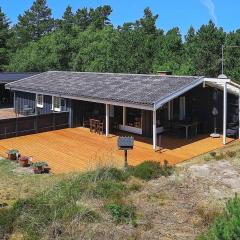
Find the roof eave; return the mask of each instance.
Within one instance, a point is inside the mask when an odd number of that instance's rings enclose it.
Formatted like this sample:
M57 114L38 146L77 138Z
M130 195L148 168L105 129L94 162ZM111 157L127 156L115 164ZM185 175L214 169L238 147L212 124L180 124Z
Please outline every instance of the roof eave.
M187 86L184 87L160 100L154 103L154 110L156 110L160 108L165 104L170 101L178 97L192 89L204 83L204 77L200 77L197 82L192 83Z
M9 84L5 85L5 88L10 90L12 91L29 92L27 93L40 94L54 96L58 96L63 98L76 100L92 102L106 104L110 104L110 105L127 107L131 108L135 108L145 110L154 110L154 105L152 104L148 104L129 102L124 102L112 100L101 99L77 96L73 96L57 93L49 93L38 91L32 91L24 89L12 87L10 86L12 85Z

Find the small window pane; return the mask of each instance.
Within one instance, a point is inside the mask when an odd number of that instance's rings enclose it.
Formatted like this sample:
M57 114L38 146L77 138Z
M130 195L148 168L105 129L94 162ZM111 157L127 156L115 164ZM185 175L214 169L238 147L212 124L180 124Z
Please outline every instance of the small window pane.
M37 94L37 106L39 107L43 107L43 95L39 94Z
M60 97L53 97L53 110L59 111L61 106L61 101Z

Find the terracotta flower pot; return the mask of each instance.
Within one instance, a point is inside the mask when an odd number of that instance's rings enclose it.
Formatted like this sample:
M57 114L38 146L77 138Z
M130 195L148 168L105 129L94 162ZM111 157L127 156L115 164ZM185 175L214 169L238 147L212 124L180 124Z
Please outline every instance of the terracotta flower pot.
M39 167L35 167L34 166L33 171L35 174L39 174L43 173L44 170L42 166L37 166Z
M17 158L16 154L13 154L9 153L8 155L8 159L11 160L17 160Z
M19 158L19 163L21 167L28 167L29 165L29 158L25 156L23 156Z

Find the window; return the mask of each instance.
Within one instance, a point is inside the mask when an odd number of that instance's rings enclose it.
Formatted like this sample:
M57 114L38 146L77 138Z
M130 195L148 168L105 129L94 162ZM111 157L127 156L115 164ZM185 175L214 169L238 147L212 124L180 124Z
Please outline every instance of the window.
M38 94L36 95L37 107L42 108L43 108L43 98L44 98L42 94Z
M59 97L53 96L52 99L52 110L55 111L61 111L61 98Z

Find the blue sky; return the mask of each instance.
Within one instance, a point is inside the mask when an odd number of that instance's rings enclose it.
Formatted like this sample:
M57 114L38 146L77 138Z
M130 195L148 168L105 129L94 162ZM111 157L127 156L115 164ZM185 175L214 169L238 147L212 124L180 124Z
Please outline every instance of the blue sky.
M185 34L190 25L197 28L211 19L219 26L223 26L226 31L236 30L236 29L240 28L240 17L239 13L240 7L240 0L48 0L48 5L52 8L54 17L60 18L68 5L72 6L74 10L84 7L96 7L101 5L108 4L112 6L113 10L111 17L112 22L115 26L120 25L125 22L133 21L142 17L144 8L149 6L155 14L159 14L160 16L157 23L158 27L168 30L173 27L178 26L183 34ZM12 23L16 23L18 14L21 14L31 6L34 0L0 0L0 5Z

